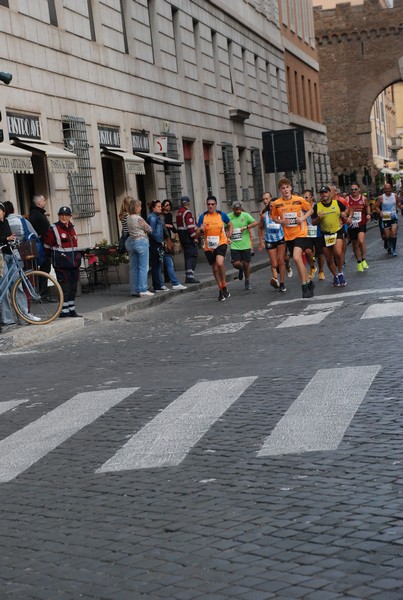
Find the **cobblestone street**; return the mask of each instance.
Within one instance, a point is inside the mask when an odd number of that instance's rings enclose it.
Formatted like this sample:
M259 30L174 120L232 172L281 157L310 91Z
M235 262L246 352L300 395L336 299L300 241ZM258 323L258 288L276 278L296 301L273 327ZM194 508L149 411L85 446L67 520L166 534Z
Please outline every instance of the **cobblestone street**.
M268 285L269 269L253 273L251 292L246 292L239 281L230 282L231 299L219 304L214 286L189 293L117 321L87 324L83 329L25 352L1 356L0 451L1 544L0 577L1 599L192 600L346 599L397 600L403 599L402 401L401 360L403 300L402 259L385 256L376 228L368 234L368 272L357 274L349 246L346 267L347 288L332 288L329 275L323 283L316 280L315 298L303 301L296 277L287 280L287 293L281 296Z

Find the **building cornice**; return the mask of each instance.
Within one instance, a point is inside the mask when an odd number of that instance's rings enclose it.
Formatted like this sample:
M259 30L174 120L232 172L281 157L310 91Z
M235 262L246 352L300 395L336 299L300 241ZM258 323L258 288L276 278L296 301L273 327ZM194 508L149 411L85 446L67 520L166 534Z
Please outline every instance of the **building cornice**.
M288 39L283 35L283 42L285 50L289 52L306 64L318 72L319 72L319 62L311 57L300 48L294 44Z

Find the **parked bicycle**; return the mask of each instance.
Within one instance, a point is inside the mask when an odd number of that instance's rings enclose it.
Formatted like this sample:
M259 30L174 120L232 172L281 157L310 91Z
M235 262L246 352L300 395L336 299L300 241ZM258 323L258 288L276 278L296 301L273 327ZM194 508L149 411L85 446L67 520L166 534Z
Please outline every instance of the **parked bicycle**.
M61 286L53 276L43 271L31 269L26 271L21 263L21 259L16 243L9 242L8 246L10 247L13 259L11 265L3 276L0 282L0 304L10 289L11 293L11 300L12 306L19 317L26 322L35 325L42 325L50 323L58 317L61 311L63 302L63 294ZM47 290L47 299L41 297L40 290ZM5 246L0 246L0 249Z

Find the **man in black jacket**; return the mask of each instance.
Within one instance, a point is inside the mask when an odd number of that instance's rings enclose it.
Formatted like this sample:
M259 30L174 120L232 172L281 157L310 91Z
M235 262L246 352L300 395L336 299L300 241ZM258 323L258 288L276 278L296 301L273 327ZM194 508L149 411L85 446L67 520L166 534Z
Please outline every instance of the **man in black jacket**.
M46 215L45 208L47 201L43 195L35 195L32 200L30 209L29 220L36 231L43 245L46 232L47 232L50 226L50 223ZM51 266L51 261L49 256L46 257L39 269L50 274ZM48 299L48 290L44 288L41 292L41 296L46 299ZM47 286L47 281L41 283L45 283Z

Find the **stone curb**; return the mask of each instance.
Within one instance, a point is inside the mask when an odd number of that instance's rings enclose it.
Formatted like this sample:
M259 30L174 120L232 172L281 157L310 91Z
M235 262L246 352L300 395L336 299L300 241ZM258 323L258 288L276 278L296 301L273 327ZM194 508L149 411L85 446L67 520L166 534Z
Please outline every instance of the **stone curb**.
M18 327L8 332L6 331L0 334L0 353L6 353L24 348L36 346L60 335L64 335L83 328L86 322L103 322L123 318L135 312L156 306L172 298L177 294L189 293L216 285L215 279L211 276L197 284L192 284L185 290L162 293L149 298L131 300L113 305L103 309L85 313L83 318L57 320L47 325L35 325L24 327ZM251 272L255 272L269 266L267 261L251 265ZM227 271L227 281L232 281L237 271L232 269Z

